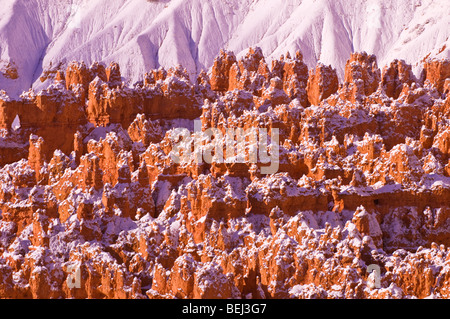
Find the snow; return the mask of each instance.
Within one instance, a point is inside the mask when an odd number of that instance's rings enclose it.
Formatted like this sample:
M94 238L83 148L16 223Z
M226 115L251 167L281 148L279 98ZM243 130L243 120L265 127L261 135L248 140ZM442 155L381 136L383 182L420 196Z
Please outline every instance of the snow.
M398 57L413 65L416 74L421 66L419 61L428 55L443 58L450 58L450 27L450 8L446 0L364 0L355 2L319 0L241 0L183 1L179 0L151 2L144 0L100 0L96 1L76 0L67 1L49 0L3 0L0 20L0 88L6 90L12 98L33 86L37 91L46 86L48 81L40 82L41 72L63 68L72 60L85 61L88 66L95 61L119 63L124 77L133 83L141 79L146 71L163 66L167 68L179 64L187 68L191 79L202 69L208 69L221 49L234 51L238 57L242 56L250 46L260 46L267 59L277 58L289 51L291 54L300 49L309 68L314 67L317 61L334 66L342 77L344 65L351 52L366 51L377 55L380 68ZM4 76L4 66L13 61L17 67L19 78L14 80Z
M12 126L11 126L14 131L18 130L18 128L19 130L21 126L20 121L20 119L18 115L17 114L12 124Z

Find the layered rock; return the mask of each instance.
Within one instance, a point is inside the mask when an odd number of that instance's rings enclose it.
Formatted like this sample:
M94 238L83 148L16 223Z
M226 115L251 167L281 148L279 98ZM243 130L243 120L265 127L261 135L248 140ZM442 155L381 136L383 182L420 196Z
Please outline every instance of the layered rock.
M382 76L381 84L387 96L396 99L398 98L403 89L404 85L410 86L412 83L417 82L413 73L411 66L407 64L402 60L395 60L388 66L383 69Z
M0 297L9 298L400 298L449 297L448 247L450 243L450 141L447 61L426 61L424 77L418 81L404 61L394 61L380 72L374 56L355 52L346 63L344 83L339 86L335 69L319 64L309 72L299 51L293 59L289 53L267 64L260 48L252 48L238 61L232 52L221 51L209 73L202 72L193 85L183 67L149 71L137 85L128 88L121 76L119 65L72 63L64 73L56 73L54 85L37 94L31 91L15 102L2 92L0 102Z
M219 91L223 92L228 91L229 85L229 75L232 65L236 62L236 58L232 52L228 52L221 49L219 56L214 60L214 63L211 69L211 89L215 91Z
M336 71L330 66L326 66L320 63L319 63L314 70L309 70L309 75L307 87L307 91L309 103L313 105L317 105L323 100L327 98L331 95L337 92L339 83Z
M344 82L342 87L340 90L341 99L350 101L353 103L365 96L369 96L377 90L380 82L381 74L380 70L378 68L376 58L374 55L370 55L364 52L360 53L352 53L352 54L349 60L347 60L345 67Z
M446 81L448 83L447 79L450 78L450 62L447 60L427 60L424 65L425 76L425 80L430 82L439 92L443 93L448 86L448 84L446 86Z

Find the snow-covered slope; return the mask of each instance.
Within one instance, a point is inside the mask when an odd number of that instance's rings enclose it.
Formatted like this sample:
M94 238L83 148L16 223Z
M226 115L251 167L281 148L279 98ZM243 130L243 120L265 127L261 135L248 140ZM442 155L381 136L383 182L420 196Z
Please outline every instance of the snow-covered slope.
M213 0L207 1L193 0L0 0L2 9L0 15L0 88L5 90L11 95L15 95L32 86L37 90L45 85L39 79L43 71L55 69L72 60L82 60L89 64L94 61L117 62L121 65L123 75L132 82L139 80L147 70L161 66L168 67L178 64L185 66L192 75L211 66L214 58L222 48L234 51L238 55L244 53L249 46L260 46L266 57L278 57L288 51L292 53L300 49L308 66L312 68L318 60L336 67L340 74L351 52L363 50L377 55L380 67L398 57L420 68L420 61L431 52L431 56L450 57L450 7L447 0ZM16 80L3 76L7 65L10 61L14 63L19 76Z

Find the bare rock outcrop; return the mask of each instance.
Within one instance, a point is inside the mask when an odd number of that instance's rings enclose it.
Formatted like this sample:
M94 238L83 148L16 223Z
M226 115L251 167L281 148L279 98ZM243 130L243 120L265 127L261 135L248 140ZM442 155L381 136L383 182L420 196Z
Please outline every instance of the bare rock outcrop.
M345 69L344 82L340 92L341 98L344 100L348 100L354 103L359 100L364 96L369 96L377 90L381 79L381 73L378 67L375 55L370 55L364 52L360 53L352 53L350 58L346 63Z
M427 60L424 65L425 76L425 80L430 82L430 84L434 85L439 92L443 93L446 88L447 88L446 83L447 79L450 78L450 62L447 60Z
M311 105L317 105L323 100L327 98L331 95L337 92L339 83L336 71L330 66L326 66L320 63L319 63L314 70L310 70L309 75L307 89L308 99Z
M229 85L229 76L230 70L233 64L237 62L235 55L231 52L226 52L228 51L221 50L219 55L214 61L214 63L211 69L211 89L215 91L219 91L224 92L228 91Z
M412 83L417 82L414 75L412 71L412 67L404 62L403 60L394 60L391 64L383 69L382 76L381 84L387 96L392 98L397 99L402 91L404 85L410 86Z

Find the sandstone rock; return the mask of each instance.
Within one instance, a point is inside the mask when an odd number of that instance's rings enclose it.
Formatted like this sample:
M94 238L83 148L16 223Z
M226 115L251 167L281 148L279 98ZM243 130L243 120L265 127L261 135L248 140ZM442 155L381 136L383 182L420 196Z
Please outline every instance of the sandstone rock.
M65 80L67 89L72 89L79 84L87 93L88 86L91 79L91 74L88 68L84 62L79 62L73 61L67 67Z
M306 90L308 78L308 69L306 65L303 61L302 53L296 52L296 57L292 59L288 58L284 60L283 73L283 77L284 89L287 94L290 98L298 98L303 106L308 106L308 100Z
M450 159L448 118L450 110L447 88L446 62L427 62L425 77L419 81L413 77L410 66L396 59L380 73L374 56L355 52L346 64L345 82L338 88L335 69L319 64L310 73L299 51L293 58L289 53L267 64L260 48L252 48L238 62L231 52L222 51L208 74L203 71L193 84L183 66L149 71L133 88L122 81L119 65L71 63L65 74L56 71L54 83L41 92L26 91L18 101L0 93L0 298L399 298L450 297L447 245L450 241ZM277 172L264 175L264 150L268 157L275 148L252 143L251 130L265 128L270 140L272 132L279 131ZM196 160L199 151L219 155L213 141L229 141L234 151L228 154L224 143L224 161ZM172 155L179 145L174 135L181 126L188 137L183 143L186 162L179 162ZM225 139L228 129L248 131L243 141ZM218 129L215 139L205 137L208 128ZM194 119L201 118L201 132L194 132ZM199 149L190 143L202 138ZM256 147L256 161L251 151ZM379 266L380 273L370 273Z
M361 99L364 95L367 96L375 92L378 88L381 76L380 71L378 68L376 58L374 55L369 55L365 52L352 53L352 54L345 67L345 71L343 87L340 90L340 95L342 99L351 101L353 103L357 100Z
M28 160L30 166L36 173L36 180L39 181L41 177L41 169L46 159L45 157L44 148L44 142L43 138L32 134L30 137L29 142L30 144Z
M415 81L415 77L412 71L411 65L406 64L403 60L394 60L391 64L383 69L381 83L382 86L385 91L387 96L397 99L402 91L404 85L410 85Z
M81 176L80 184L86 188L94 187L96 189L100 189L103 183L102 178L103 173L100 167L100 159L92 153L89 153L82 156L80 160L80 164L78 168L79 172Z
M220 92L228 91L229 81L229 75L231 66L236 62L236 56L231 52L221 50L219 55L214 61L214 63L211 69L211 89L215 91L222 91Z
M326 66L320 63L319 63L314 70L309 70L309 75L307 87L308 100L310 104L317 105L323 100L327 98L331 95L337 92L338 88L338 79L337 74L335 69L330 66Z
M117 87L121 85L122 81L120 70L120 66L117 63L113 62L105 69L106 80L108 83L110 87ZM102 74L99 75L100 79Z
M89 100L87 108L87 117L90 122L96 125L106 126L111 123L120 123L126 127L129 125L136 115L138 110L136 106L139 104L140 98L133 92L129 92L125 89L120 88L117 83L119 75L117 74L118 70L114 63L109 70L108 83L104 83L98 76L89 84ZM109 87L110 84L112 88Z
M437 88L438 91L442 93L444 92L445 82L450 76L450 62L447 60L439 61L441 60L429 60L424 63L424 69L427 77L424 79L428 81Z
M353 216L352 221L355 225L358 230L362 235L366 235L370 236L374 243L377 247L382 247L382 237L383 233L382 232L378 221L375 215L367 212L363 206L360 206L355 212Z
M158 122L149 121L146 119L144 114L138 114L135 119L128 128L128 133L130 137L133 142L141 142L146 148L151 143L156 143L162 140L163 136L162 132L161 127Z

